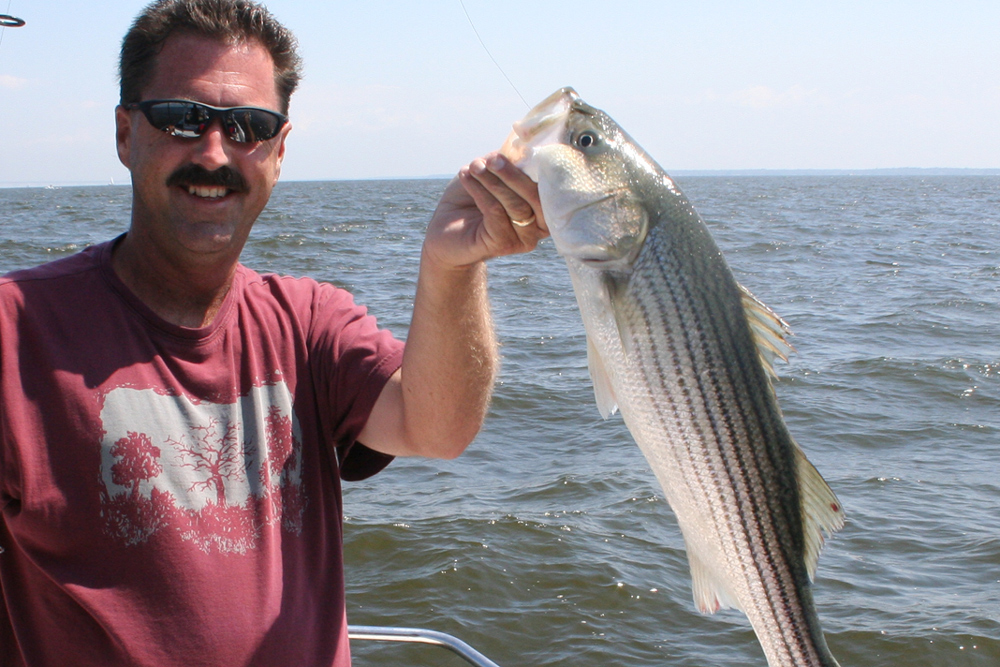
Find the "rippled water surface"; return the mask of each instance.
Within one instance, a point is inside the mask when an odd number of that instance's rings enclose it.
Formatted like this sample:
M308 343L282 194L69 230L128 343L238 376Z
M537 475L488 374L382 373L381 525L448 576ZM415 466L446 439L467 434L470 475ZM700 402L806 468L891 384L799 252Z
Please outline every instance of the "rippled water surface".
M814 596L832 650L843 666L986 667L1000 662L1000 177L688 177L679 183L710 226L739 279L791 324L798 353L782 368L778 391L791 431L838 494L848 513L848 526L829 541L820 562ZM604 423L597 414L586 369L585 341L565 267L547 241L536 254L492 262L491 289L505 364L487 425L471 449L456 461L400 460L371 480L346 486L348 612L352 623L425 627L458 635L501 665L702 666L766 665L746 618L732 610L707 618L694 611L683 541L655 480L618 416ZM347 287L399 336L406 336L424 225L445 183L437 180L279 184L243 259L254 269L318 277ZM0 190L0 272L41 263L114 236L128 226L130 190L120 187ZM357 646L356 665L460 665L434 649Z

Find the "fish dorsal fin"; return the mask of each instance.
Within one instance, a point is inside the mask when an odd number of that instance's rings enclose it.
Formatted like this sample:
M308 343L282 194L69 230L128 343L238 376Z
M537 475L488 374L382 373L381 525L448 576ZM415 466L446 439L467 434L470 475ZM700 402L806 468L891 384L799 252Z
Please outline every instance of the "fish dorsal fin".
M588 366L594 390L597 406L603 419L607 419L617 411L618 405L610 379L600 355L590 337L587 335L587 346Z
M801 448L796 444L794 448L795 452L797 476L799 484L805 553L805 563L810 580L814 579L820 552L825 542L825 537L831 535L845 525L845 514L840 501L815 467L809 462Z
M761 362L769 377L777 379L773 364L775 358L780 358L785 362L794 349L786 337L791 335L790 329L786 322L742 285L738 284L741 294L742 303Z
M735 597L729 593L725 585L709 569L688 544L686 549L691 573L693 598L698 611L705 614L712 614L722 609L733 608L742 610L741 606L736 602Z
M799 486L805 551L804 558L810 580L814 579L820 552L825 542L825 538L843 527L845 522L845 515L840 501L818 471L808 460L802 449L795 442L794 447ZM741 292L742 303L762 365L770 378L777 378L773 365L774 359L779 358L786 361L794 349L787 339L791 332L786 322L742 285L738 285Z

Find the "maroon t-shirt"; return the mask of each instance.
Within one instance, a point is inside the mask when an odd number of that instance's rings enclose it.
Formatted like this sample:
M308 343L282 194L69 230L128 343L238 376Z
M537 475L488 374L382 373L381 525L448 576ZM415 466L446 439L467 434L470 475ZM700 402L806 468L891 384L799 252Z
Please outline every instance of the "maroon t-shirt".
M93 665L204 666L253 665L349 665L342 562L340 479L362 479L382 469L390 460L355 441L387 379L401 365L402 346L342 290L310 280L258 274L240 265L227 299L211 325L197 330L175 326L159 318L125 287L110 268L111 241L60 261L0 278L0 569L0 665Z

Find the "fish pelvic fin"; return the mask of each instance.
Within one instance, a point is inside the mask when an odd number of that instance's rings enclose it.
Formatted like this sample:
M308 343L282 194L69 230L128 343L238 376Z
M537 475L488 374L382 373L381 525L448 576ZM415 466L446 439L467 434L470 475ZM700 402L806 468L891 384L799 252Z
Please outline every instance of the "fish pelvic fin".
M741 284L737 284L741 293L741 300L753 338L758 350L758 355L762 365L770 379L777 379L777 375L774 369L774 359L779 358L786 362L789 355L795 351L793 346L788 342L787 337L791 335L791 330L785 321Z
M693 597L697 610L701 613L710 615L722 609L731 608L743 610L724 584L691 548L689 543L686 548L691 572Z
M594 389L596 403L602 417L605 421L618 410L617 401L610 378L607 372L602 359L591 338L587 336L587 347L588 367Z
M842 505L836 495L815 467L809 462L801 448L796 443L795 448L796 467L799 485L805 553L804 559L810 581L814 580L819 556L826 538L842 528L845 524L845 513Z

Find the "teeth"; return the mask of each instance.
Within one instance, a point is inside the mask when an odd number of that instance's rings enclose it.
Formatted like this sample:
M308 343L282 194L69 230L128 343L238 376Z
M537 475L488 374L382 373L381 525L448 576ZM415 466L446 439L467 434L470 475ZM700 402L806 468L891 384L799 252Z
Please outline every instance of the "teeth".
M228 191L226 188L217 186L199 186L189 185L188 190L189 194L205 198L219 198L225 196Z

